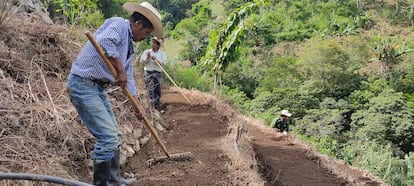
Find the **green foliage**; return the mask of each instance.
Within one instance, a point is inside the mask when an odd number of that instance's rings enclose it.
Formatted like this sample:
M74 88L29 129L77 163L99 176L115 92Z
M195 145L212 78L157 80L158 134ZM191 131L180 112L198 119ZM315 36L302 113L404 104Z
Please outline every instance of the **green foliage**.
M327 40L313 39L303 47L299 57L299 64L302 75L310 79L301 87L302 91L308 92L316 97L320 98L324 96L338 98L343 98L349 95L353 90L358 89L361 78L358 74L354 73L355 67L359 66L353 62L355 61L350 61L350 54L343 48L338 40Z
M264 73L263 77L260 82L259 86L256 90L256 94L259 94L264 91L271 91L276 88L291 87L298 86L301 82L299 78L299 74L297 72L296 68L298 68L296 58L288 56L289 57L282 57L276 58L269 68L265 68L263 73Z
M349 110L346 102L342 101L337 102L331 98L325 98L320 104L320 109L312 109L306 110L306 115L302 118L297 121L297 125L296 129L301 133L319 138L321 138L325 136L329 136L333 138L337 139L341 138L341 132L350 124L346 117Z
M320 137L311 136L303 135L298 136L303 140L308 142L309 143L319 152L326 155L333 156L335 155L339 148L337 140L333 139L329 136L327 135Z
M233 89L228 88L230 87L224 86L223 87L223 93L224 97L230 99L233 106L235 106L235 108L242 112L246 111L249 105L249 100L245 93L237 88Z
M196 65L201 57L205 52L208 42L207 36L208 32L207 28L210 20L213 19L211 14L211 10L209 6L207 1L201 1L193 5L191 17L182 20L177 24L175 28L171 33L172 37L178 39L182 39L182 42L185 49L180 52L180 58L190 60L193 65Z
M271 92L265 91L267 92L263 92L253 100L251 101L250 112L251 114L256 115L264 112L274 105L276 102L276 100Z
M407 174L406 176L407 178L405 182L407 182L404 184L409 185L414 185L414 168L412 163L414 160L414 153L412 152L410 152L408 156L407 153L404 157L406 168L407 166Z
M101 11L104 16L104 18L115 17L113 16L122 17L127 17L127 13L122 7L123 4L127 2L131 2L132 1L124 0L98 0L98 4L97 5L98 7Z
M103 14L101 12L97 11L93 12L88 14L83 18L79 21L79 24L85 26L89 28L97 28L101 25L102 25L104 20L103 19Z
M252 68L252 62L249 58L245 57L247 58L241 58L238 62L238 64L234 63L229 64L228 68L226 69L226 73L223 74L223 85L230 87L231 89L235 89L236 88L245 93L248 98L252 99L257 86L258 86L258 82L256 80L255 75L254 68Z
M94 27L100 25L103 21L103 15L97 8L98 0L59 0L54 1L50 0L44 0L44 2L48 8L49 12L53 12L52 17L58 17L62 15L64 22L68 23L72 25L82 24L83 26Z
M302 41L318 34L325 37L330 37L346 35L350 35L358 33L360 29L368 29L371 25L371 16L368 14L361 11L357 8L356 4L350 1L325 1L303 0L293 0L289 1L276 1L270 8L266 9L266 14L270 15L265 17L265 22L272 26L269 28L273 34L274 38L276 42L283 41Z
M152 3L153 6L160 10L161 15L163 20L163 23L167 25L171 24L171 28L174 28L176 24L180 22L180 21L188 16L188 11L190 11L192 7L192 5L200 1L198 0L173 0L169 1L163 0L148 0L148 2Z
M393 66L399 63L400 61L400 57L404 54L412 50L408 49L404 43L403 44L399 44L400 42L395 39L391 37L382 38L384 37L380 36L379 36L373 40L373 50L375 54L376 58L380 63L381 66L380 71L380 75L385 76L387 75L389 71L393 68Z
M247 29L244 24L243 20L255 11L263 3L259 1L250 2L237 9L234 13L231 14L222 29L219 34L211 34L215 38L210 39L209 45L207 49L206 54L204 61L204 68L211 71L216 72L220 71L225 69L229 63L234 61L237 57L236 53L237 46L241 43L240 37L242 36L243 30Z
M361 85L359 90L355 90L347 99L350 104L351 108L354 110L362 110L366 109L370 106L369 104L369 100L374 97L378 96L384 89L389 89L388 85L386 80L381 78L379 79L370 78L366 81L361 81Z
M414 112L414 92L408 95L406 95L408 103L407 101L407 103L408 107Z
M205 91L205 92L210 90L210 83L208 82L211 82L208 78L204 77L202 77L198 74L201 74L200 70L196 67L195 66L191 67L182 67L177 63L172 63L169 65L167 65L165 69L178 86L190 89L196 89L201 91Z
M396 158L393 154L391 145L380 145L374 142L367 142L363 143L353 143L353 145L348 146L345 148L352 152L356 155L352 161L352 165L359 167L366 170L379 177L383 180L390 185L395 186L400 186L407 185L408 181L406 175L406 167L403 160Z
M406 60L404 60L398 64L393 69L389 74L387 78L389 84L394 90L399 91L400 91L406 94L410 94L414 92L414 63L412 63L412 58L413 60L414 55L411 51L408 55L404 56Z
M407 107L402 93L396 93L391 90L385 90L375 97L374 97L369 100L369 105L367 109L359 110L352 114L351 130L360 140L367 141L375 141L380 144L384 144L392 143L399 147L402 151L407 152L414 150L413 144L414 140L414 126L412 125L413 117L413 111Z

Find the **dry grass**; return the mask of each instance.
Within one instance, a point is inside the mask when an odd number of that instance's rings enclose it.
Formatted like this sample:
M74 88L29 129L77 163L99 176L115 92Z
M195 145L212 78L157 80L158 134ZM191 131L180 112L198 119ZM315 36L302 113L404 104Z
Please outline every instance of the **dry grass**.
M72 62L83 44L82 38L73 38L67 28L56 25L52 26L33 23L23 23L15 26L11 22L20 22L11 18L9 22L0 27L0 90L0 99L2 103L0 107L0 172L14 172L50 175L90 182L91 178L90 173L91 152L93 148L94 139L82 124L75 109L70 102L65 90L66 79ZM132 108L131 104L124 104L126 99L122 92L116 90L108 93L118 122L122 126L132 126L136 128L143 128L141 121L137 119ZM24 181L0 181L0 185L28 185ZM46 183L37 183L34 185L46 185Z
M223 150L225 154L229 157L231 161L226 165L229 169L232 176L232 185L250 185L255 186L264 185L264 181L259 172L257 163L253 147L251 141L247 135L248 123L251 122L251 118L246 117L241 114L234 111L229 105L222 103L218 101L215 101L216 108L219 114L220 112L223 120L228 120L227 134L225 138L222 139Z
M77 116L74 110L70 105L65 94L64 81L70 65L70 56L61 46L67 44L60 40L60 32L65 28L38 25L25 23L19 27L13 25L9 22L0 28L0 79L0 97L2 104L0 108L0 133L0 171L5 172L20 172L53 175L67 178L78 179L75 172L87 158L86 150L91 146L90 137L77 121ZM71 160L75 159L82 163L74 164ZM13 184L5 181L0 183L6 185Z
M17 13L19 8L28 1L26 0L3 0L1 1L0 2L0 27L3 25L7 24L8 21Z

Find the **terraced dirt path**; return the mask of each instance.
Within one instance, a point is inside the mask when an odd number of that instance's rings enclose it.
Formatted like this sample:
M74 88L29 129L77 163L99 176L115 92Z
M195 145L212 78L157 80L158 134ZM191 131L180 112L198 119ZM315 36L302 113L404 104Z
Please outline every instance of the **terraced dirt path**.
M175 153L191 151L193 155L193 160L180 162L170 161L160 163L148 168L145 164L148 157L154 155L158 156L163 154L161 150L144 155L139 155L134 159L130 160L125 170L137 172L138 185L168 185L175 186L198 185L238 185L231 182L229 170L226 166L230 160L223 152L220 141L226 134L227 125L228 121L221 119L220 115L212 106L195 104L195 106L190 106L179 93L164 88L162 101L165 113L161 115L167 124L166 129L161 135L162 139L170 153ZM325 186L358 185L381 185L360 172L343 165L344 173L352 176L339 176L334 174L321 164L321 159L315 156L311 156L299 145L293 142L287 137L276 134L259 126L249 125L248 134L258 161L260 170L266 185L295 186ZM250 183L247 185L264 185L261 183ZM158 146L151 149L160 149Z

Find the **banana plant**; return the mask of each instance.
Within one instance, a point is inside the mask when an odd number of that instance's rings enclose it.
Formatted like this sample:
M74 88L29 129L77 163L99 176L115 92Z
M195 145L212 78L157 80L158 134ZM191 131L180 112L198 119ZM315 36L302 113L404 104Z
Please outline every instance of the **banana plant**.
M385 77L388 73L393 67L395 65L400 61L400 57L404 54L405 54L411 51L411 49L407 48L407 46L403 43L398 42L395 38L389 37L383 38L379 36L374 40L373 45L373 50L375 55L375 59L373 60L377 60L380 64L380 75Z
M234 62L237 58L237 47L242 43L241 39L245 30L252 29L254 25L246 24L245 19L258 10L261 5L264 5L264 1L260 0L255 0L255 1L247 3L240 7L234 12L230 15L226 22L219 31L214 31L210 32L209 37L209 44L207 48L206 54L202 60L202 65L205 71L213 72L214 78L214 90L217 90L219 84L221 84L221 75L230 62Z

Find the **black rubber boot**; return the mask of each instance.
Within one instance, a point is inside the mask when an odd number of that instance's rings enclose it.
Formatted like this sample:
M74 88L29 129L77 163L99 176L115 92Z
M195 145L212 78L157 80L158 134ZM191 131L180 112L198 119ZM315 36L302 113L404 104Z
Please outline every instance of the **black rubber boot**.
M136 179L134 178L129 179L125 179L120 176L120 151L119 149L115 151L114 154L113 158L111 160L111 167L110 172L111 178L110 183L114 185L121 186L125 186L134 184L136 181Z
M109 182L111 176L110 173L111 161L107 161L103 162L98 162L100 163L94 162L94 175L93 173L94 184L97 186L113 186Z

